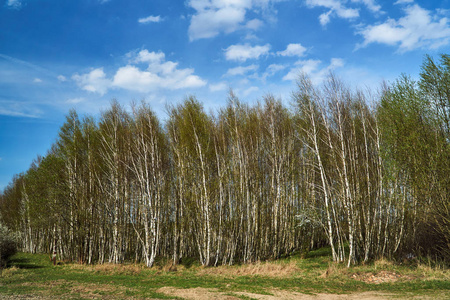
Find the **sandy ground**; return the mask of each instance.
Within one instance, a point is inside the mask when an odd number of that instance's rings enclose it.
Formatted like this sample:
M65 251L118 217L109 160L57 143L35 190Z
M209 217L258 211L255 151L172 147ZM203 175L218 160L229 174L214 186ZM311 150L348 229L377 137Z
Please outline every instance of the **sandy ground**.
M334 294L321 294L309 295L291 291L277 290L271 290L269 293L273 295L267 295L244 292L223 293L213 289L198 288L186 289L179 289L171 287L164 287L157 290L157 292L172 296L180 297L184 299L209 300L207 299L218 300L232 300L241 299L236 296L246 296L253 299L270 300L275 300L279 299L288 300L317 300L321 299L328 300L351 300L356 299L360 300L362 299L373 300L390 299L394 297L394 295L385 294L370 292L347 294L342 294L338 295Z

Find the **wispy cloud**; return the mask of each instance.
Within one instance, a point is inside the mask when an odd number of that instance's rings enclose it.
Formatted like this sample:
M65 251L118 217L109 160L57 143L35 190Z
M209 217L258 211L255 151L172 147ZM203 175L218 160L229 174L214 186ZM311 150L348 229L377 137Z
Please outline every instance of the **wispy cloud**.
M152 15L147 17L138 19L138 22L141 23L145 24L148 23L158 23L162 21L163 20L159 15L157 16L152 16Z
M395 4L407 4L412 3L415 1L413 0L399 0L394 3Z
M22 6L22 1L20 0L7 0L6 5L8 7L12 9L20 9Z
M381 7L380 5L375 2L377 1L371 0L351 0L351 2L356 3L362 3L367 6L367 8L373 12L381 12ZM402 0L400 1L404 1L406 0ZM411 0L407 0L405 1L409 1Z
M432 13L416 4L405 7L404 10L405 16L397 20L393 19L389 19L385 22L377 25L369 25L358 32L364 37L364 42L357 47L364 47L372 43L384 44L398 47L400 52L410 51L418 48L435 49L449 44L450 40L450 28L448 19Z
M258 68L258 66L254 64L244 67L242 66L240 66L232 68L229 69L225 75L224 73L224 77L241 75L245 75L247 73L252 71L256 71Z
M188 33L191 41L199 39L210 38L214 37L222 33L228 34L242 29L249 30L258 30L262 26L264 22L257 18L247 21L247 12L252 12L252 14L261 14L266 17L277 13L273 8L273 4L281 1L279 0L216 0L212 1L208 0L188 0L186 5L195 10L191 18Z
M223 91L227 89L229 85L225 82L218 82L220 83L213 84L209 84L209 90L212 92Z
M86 101L86 99L82 97L77 97L79 98L74 98L66 100L66 103L71 104L76 104L81 103Z
M359 10L354 8L350 8L344 5L344 1L336 0L306 0L306 4L310 7L323 7L328 9L328 12L323 13L319 16L319 20L322 26L327 25L330 21L330 16L335 15L344 19L354 19L359 17ZM364 1L367 2L374 2L372 1ZM362 1L357 1L360 2Z
M14 64L20 65L34 70L35 71L42 73L46 75L51 76L56 75L49 71L49 70L39 66L35 64L30 63L26 61L15 58L7 55L1 54L0 55L0 59L3 59L10 62Z
M322 82L329 72L344 66L344 61L339 58L332 58L329 65L323 68L319 68L323 61L317 60L300 60L296 62L294 67L283 77L283 80L288 80L293 81L297 80L299 75L302 73L308 74L311 78L312 82L316 84Z
M0 115L16 117L39 118L42 114L41 110L36 108L33 104L29 103L25 103L17 101L7 100L0 100Z
M58 75L57 77L58 81L62 82L66 82L67 80L67 78L66 77L62 75Z

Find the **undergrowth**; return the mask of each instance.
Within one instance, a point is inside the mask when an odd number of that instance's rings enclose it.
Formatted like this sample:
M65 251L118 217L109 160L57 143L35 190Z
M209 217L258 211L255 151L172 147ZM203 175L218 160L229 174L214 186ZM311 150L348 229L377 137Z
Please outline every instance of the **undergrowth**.
M154 268L148 268L141 264L128 263L119 265L110 264L86 265L62 263L53 267L48 255L19 253L12 257L8 268L4 270L0 279L0 296L7 295L37 296L47 298L108 299L142 298L170 299L181 296L189 298L188 291L212 291L218 295L240 299L248 299L252 294L271 295L278 295L282 292L289 293L316 294L346 294L368 292L400 298L450 298L450 275L447 269L423 264L400 264L385 260L378 260L369 264L354 266L350 268L332 262L329 251L325 248L310 252L304 259L295 255L275 261L233 266L203 267L190 259L174 267L169 261L158 261ZM172 291L182 291L178 294Z

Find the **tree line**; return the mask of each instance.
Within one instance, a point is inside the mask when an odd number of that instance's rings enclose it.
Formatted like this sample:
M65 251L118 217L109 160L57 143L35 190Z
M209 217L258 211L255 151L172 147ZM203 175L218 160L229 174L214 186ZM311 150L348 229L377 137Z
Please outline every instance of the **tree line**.
M206 113L196 97L189 97L183 103L168 108L168 119L162 124L148 104L132 105L128 111L116 101L97 119L91 116L79 117L75 110L70 111L56 141L46 155L35 160L26 173L16 175L0 195L1 222L20 235L22 250L30 252L57 252L62 259L87 263L120 263L126 260L143 262L150 268L158 257L164 257L176 264L184 259L195 257L204 266L250 262L279 258L299 251L305 255L309 250L326 245L331 247L333 260L349 265L382 257L397 258L416 256L438 257L449 262L450 251L450 55L442 55L437 63L427 55L418 82L404 75L377 93L351 89L332 74L318 87L305 75L300 76L289 107L269 94L253 107L241 101L230 91L226 106L215 113Z

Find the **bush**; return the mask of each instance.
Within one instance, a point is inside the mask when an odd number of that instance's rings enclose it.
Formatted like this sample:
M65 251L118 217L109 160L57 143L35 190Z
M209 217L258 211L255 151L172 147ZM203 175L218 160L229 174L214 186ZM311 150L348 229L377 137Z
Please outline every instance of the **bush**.
M15 237L9 229L5 226L1 224L0 225L0 268L6 263L9 258L17 252L17 242Z

